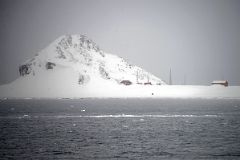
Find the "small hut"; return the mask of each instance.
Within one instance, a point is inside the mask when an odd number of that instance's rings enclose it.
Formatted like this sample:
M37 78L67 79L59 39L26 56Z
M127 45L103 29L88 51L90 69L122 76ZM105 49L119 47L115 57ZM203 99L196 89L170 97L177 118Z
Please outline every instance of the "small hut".
M218 81L214 81L210 84L215 85L221 85L227 87L228 85L228 81L226 80L216 80Z

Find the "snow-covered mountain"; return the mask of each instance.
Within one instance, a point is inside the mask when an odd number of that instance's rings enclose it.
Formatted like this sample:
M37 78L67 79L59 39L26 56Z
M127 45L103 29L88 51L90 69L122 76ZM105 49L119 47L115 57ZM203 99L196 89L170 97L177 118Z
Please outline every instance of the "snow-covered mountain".
M105 95L111 95L114 89L118 88L123 89L133 85L138 87L147 86L154 86L165 85L165 82L141 68L130 64L122 58L115 55L106 53L99 48L97 44L90 39L83 35L64 35L54 41L44 49L35 55L35 56L19 66L19 71L20 77L12 83L0 87L1 92L0 96L19 97L79 97Z
M221 86L181 86L167 85L160 79L139 67L130 64L118 56L106 53L99 48L93 41L82 35L67 35L60 37L43 50L37 54L31 59L19 66L19 78L12 82L12 83L0 86L0 98L8 97L13 98L73 98L96 97L149 97L153 98L166 97L175 98L179 97L184 98L240 98L240 86L234 86L225 87Z
M133 83L150 83L154 85L159 84L157 85L166 84L162 80L151 74L147 72L141 68L130 64L123 59L115 55L109 54L106 53L99 48L98 45L84 35L66 35L60 37L47 47L31 59L22 64L19 69L20 76L34 76L39 75L46 76L42 73L47 72L53 72L58 69L64 68L68 68L78 73L75 80L79 85L83 85L88 83L91 81L100 81L104 80L111 81L114 83L120 83L125 81Z

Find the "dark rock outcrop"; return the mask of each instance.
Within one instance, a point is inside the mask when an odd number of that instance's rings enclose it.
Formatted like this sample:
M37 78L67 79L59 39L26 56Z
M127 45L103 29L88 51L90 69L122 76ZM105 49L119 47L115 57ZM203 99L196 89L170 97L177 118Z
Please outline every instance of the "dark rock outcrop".
M122 84L127 85L131 85L133 83L129 80L123 80L119 83Z
M46 65L46 69L53 69L54 67L55 65L56 67L56 64L51 62L47 62Z
M21 76L22 76L30 74L32 69L31 66L31 64L23 64L25 65L21 65L19 68L20 77Z

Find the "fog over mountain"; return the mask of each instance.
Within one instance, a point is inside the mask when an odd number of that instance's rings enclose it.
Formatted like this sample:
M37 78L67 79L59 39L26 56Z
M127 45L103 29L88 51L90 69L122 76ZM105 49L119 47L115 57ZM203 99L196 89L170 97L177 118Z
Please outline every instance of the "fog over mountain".
M15 0L1 0L0 5L0 17L1 21L0 30L0 84L8 83L14 80L19 76L18 69L20 64L24 63L26 59L31 59L36 53L40 51L61 35L69 35L78 33L86 35L95 41L106 52L115 54L127 60L130 64L134 64L140 66L156 76L168 82L169 78L169 70L172 69L172 78L173 84L187 84L208 85L214 80L219 80L224 79L228 80L230 85L240 85L240 76L239 72L240 64L240 1L236 0L166 0L78 0L23 0L19 1Z

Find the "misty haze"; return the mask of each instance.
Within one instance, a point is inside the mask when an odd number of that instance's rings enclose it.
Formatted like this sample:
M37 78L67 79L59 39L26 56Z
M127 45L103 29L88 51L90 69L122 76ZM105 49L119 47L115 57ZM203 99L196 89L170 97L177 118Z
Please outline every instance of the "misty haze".
M0 159L239 159L240 155L239 142L240 136L240 75L238 70L240 66L240 2L236 0L225 1L221 0L159 0L122 0L48 0L39 1L35 0L1 0L0 5L0 15L1 19L0 32L0 128Z

